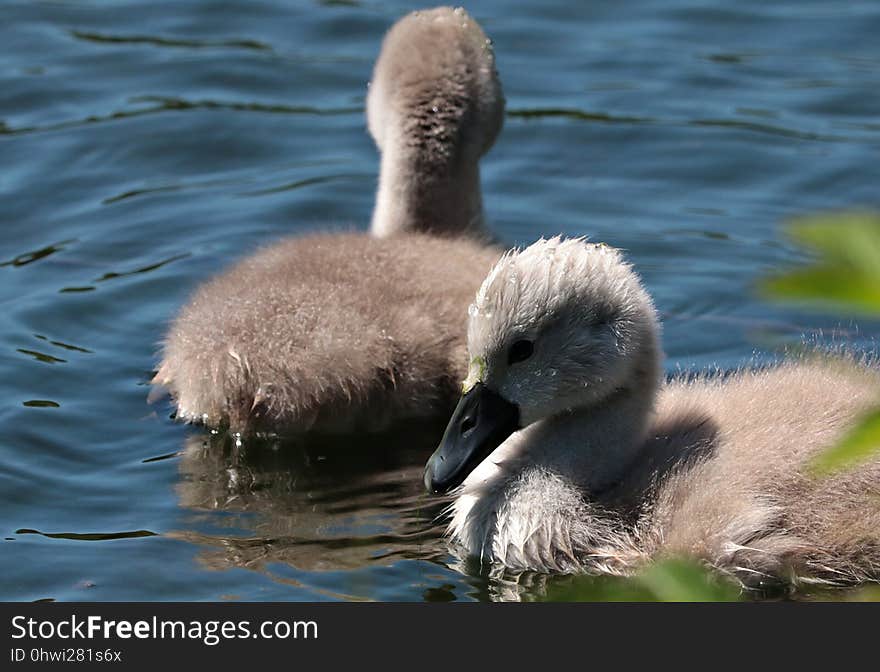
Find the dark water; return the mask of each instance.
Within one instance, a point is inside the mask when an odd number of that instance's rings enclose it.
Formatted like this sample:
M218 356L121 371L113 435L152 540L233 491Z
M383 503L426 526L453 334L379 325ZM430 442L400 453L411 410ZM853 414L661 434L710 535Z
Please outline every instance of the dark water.
M377 2L37 1L5 0L0 7L0 460L0 598L90 600L484 599L509 594L509 587L456 569L434 521L439 506L422 495L419 474L438 437L438 427L407 428L396 436L306 445L244 445L172 423L167 407L145 404L158 341L168 320L198 283L252 249L281 234L340 225L366 228L373 201L378 158L363 125L364 90L384 31L409 5ZM493 38L509 107L505 130L484 164L485 202L492 225L509 243L526 243L548 233L584 234L627 249L663 310L669 370L734 366L770 356L779 346L819 337L871 348L880 326L763 304L752 291L757 276L804 258L779 232L779 223L798 214L831 209L880 206L880 3L643 0L630 2L486 2L469 8Z

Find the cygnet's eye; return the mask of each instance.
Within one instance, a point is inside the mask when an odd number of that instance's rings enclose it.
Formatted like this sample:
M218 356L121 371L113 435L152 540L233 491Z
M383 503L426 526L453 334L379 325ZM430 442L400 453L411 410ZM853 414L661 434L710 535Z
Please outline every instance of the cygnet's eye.
M532 341L526 340L518 340L511 345L508 354L508 365L527 360L532 354L534 350L534 345Z

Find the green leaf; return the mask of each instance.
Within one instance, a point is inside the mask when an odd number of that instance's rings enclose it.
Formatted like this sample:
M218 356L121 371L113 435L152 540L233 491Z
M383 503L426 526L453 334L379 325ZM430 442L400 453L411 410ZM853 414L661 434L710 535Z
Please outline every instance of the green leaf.
M761 286L763 292L773 298L835 304L849 311L860 313L880 314L880 215L851 213L802 219L792 224L788 230L792 239L813 252L817 258L811 264L767 280Z
M764 290L775 298L781 298L839 305L859 313L880 314L880 279L848 269L828 266L815 266L802 270L796 270L782 276L765 281Z
M701 566L692 561L673 559L652 565L639 577L640 583L649 590L657 601L672 602L699 602L738 601L740 592L733 584L710 573Z
M877 263L880 259L880 215L868 213L841 213L837 214L801 218L790 225L789 234L796 242L819 253L825 260L868 270L874 274L878 273Z
M810 469L816 475L825 475L854 466L867 460L880 451L880 409L876 409L861 419L860 423L850 430L836 446L820 454L811 462Z
M568 576L564 577L555 577L547 589L546 594L539 599L552 602L616 602L657 601L653 594L634 579L628 578L601 576Z
M728 580L714 573L695 561L675 558L664 560L651 565L632 578L592 576L561 577L549 586L544 599L548 601L610 601L683 602L736 601L741 599L739 588Z
M845 600L849 602L880 602L880 587L874 585L870 585L858 589L852 593L845 596Z

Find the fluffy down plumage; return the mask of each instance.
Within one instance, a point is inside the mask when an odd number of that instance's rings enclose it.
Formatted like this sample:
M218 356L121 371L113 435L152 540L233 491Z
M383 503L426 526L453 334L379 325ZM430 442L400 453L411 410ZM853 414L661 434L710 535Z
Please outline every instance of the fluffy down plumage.
M453 403L464 360L464 311L474 290L501 251L490 244L484 224L478 160L493 144L503 121L504 101L490 44L478 24L462 10L442 8L406 15L389 31L377 61L367 103L368 126L382 154L378 194L370 233L313 234L280 241L255 254L198 289L173 322L163 342L162 359L153 382L171 392L180 419L227 427L237 432L381 429L393 420L437 414Z
M518 406L523 428L513 433L466 477L451 506L450 534L461 552L512 571L629 574L651 560L670 555L689 555L732 575L748 586L792 585L803 582L846 583L880 579L880 459L828 478L813 477L806 466L814 455L834 444L860 415L880 402L880 372L874 363L847 357L799 356L773 367L663 382L657 314L638 277L616 250L582 241L553 239L504 256L485 280L470 311L468 348L472 363L468 386L479 382ZM534 354L523 362L509 363L510 342L526 338L534 342Z

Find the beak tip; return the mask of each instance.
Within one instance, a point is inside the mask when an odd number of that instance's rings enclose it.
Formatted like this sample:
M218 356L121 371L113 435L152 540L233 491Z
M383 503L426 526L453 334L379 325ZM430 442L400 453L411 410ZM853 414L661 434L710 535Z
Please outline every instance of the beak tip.
M436 467L436 457L432 457L427 464L424 472L423 483L428 494L433 495L441 495L446 494L449 490L448 483L444 482L444 478L440 475L438 475L438 471Z
M426 467L424 473L423 482L427 493L433 495L439 494L439 490L436 486L431 462L430 460Z
M514 431L519 427L519 408L478 382L461 398L448 424L440 444L426 464L423 481L427 492L433 495L447 494L465 481L469 473Z

